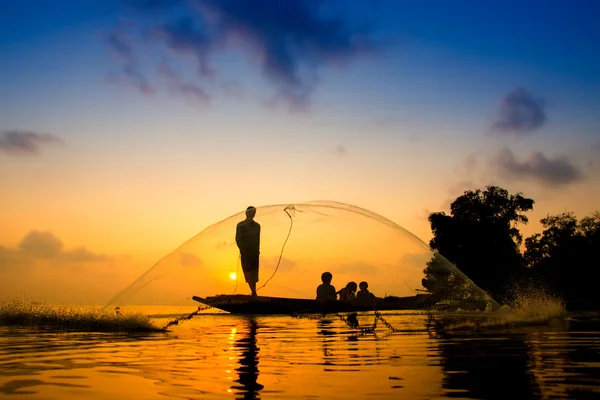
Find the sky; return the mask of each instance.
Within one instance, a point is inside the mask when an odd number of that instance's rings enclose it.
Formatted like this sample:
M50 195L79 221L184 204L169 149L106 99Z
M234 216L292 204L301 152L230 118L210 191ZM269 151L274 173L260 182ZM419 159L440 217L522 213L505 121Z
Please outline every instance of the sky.
M321 0L146 0L60 1L7 0L0 3L0 268L11 293L27 291L17 277L35 276L37 292L55 284L47 296L61 300L100 301L207 226L245 209L250 204L257 206L329 199L359 206L389 218L428 243L431 236L427 215L436 211L448 211L449 203L466 190L498 185L536 200L528 225L521 228L525 237L541 230L538 220L550 213L574 212L579 219L600 208L600 28L596 22L600 4L594 1L445 1L399 2L392 0L333 1Z

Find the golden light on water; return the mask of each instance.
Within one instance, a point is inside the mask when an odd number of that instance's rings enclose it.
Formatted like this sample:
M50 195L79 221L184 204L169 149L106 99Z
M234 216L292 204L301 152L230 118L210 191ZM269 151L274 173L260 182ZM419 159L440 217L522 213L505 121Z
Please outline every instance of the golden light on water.
M236 274L235 272L231 272L229 275L230 279L232 280L236 280L237 275Z

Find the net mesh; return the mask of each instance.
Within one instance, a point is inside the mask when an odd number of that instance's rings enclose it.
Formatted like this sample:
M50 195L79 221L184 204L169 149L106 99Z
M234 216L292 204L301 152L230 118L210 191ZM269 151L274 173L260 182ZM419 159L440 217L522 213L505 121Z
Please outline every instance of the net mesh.
M259 296L314 299L323 272L330 272L333 277L332 283L339 291L349 282L367 282L369 291L379 298L430 296L435 299L435 308L483 309L499 305L442 256L432 251L423 241L393 222L377 214L361 208L341 203L318 201L314 202L257 207L255 221L261 225L259 281L257 285ZM237 224L247 217L241 212L207 228L167 255L110 301L108 305L169 305L190 304L192 295L203 297L221 294L250 294L240 264L240 254L235 238Z

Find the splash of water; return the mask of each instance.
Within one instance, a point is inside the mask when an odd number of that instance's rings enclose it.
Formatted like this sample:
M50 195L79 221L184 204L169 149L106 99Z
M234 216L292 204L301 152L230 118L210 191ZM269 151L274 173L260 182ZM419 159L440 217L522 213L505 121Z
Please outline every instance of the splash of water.
M123 332L158 332L163 330L154 325L149 317L140 313L127 313L117 310L113 311L87 306L60 305L56 306L25 299L16 299L10 302L0 303L0 326L24 326L33 328L54 329L61 331Z
M567 316L564 300L540 288L528 287L526 288L517 288L513 290L514 298L512 306L504 305L497 311L475 314L469 313L465 314L457 313L450 317L436 319L432 316L440 330L444 332L469 331L475 331L483 329L513 328L523 326L546 325L552 320L563 319Z

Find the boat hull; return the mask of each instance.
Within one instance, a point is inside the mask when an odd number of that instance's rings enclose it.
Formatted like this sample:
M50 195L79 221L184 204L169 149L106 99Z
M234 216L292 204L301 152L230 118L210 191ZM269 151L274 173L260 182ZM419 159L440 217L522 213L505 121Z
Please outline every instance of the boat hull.
M369 304L363 304L338 301L320 301L312 299L283 298L277 297L240 295L220 295L204 298L193 295L193 300L212 307L234 314L258 314L271 315L284 314L315 313L324 314L346 312L396 310L414 310L431 308L437 301L432 295L424 294L408 297L393 297L376 300Z

